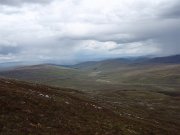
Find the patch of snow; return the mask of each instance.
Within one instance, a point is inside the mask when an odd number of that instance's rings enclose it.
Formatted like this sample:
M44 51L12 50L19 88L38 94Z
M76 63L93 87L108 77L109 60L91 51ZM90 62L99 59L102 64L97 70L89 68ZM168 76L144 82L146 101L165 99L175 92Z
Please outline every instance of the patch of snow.
M4 81L6 82L5 83L10 84L12 83L8 81Z
M102 107L98 107L98 109L102 109Z
M50 98L49 95L45 95L46 98Z
M50 96L49 95L45 95L41 93L38 95L46 98L50 98Z
M154 110L154 108L153 107L149 107L150 110Z
M138 116L135 117L138 119L145 119Z
M67 100L65 103L69 105L70 104Z
M41 96L45 96L44 95L40 93L39 95Z
M90 105L92 106L96 109L100 109L99 110L103 108L92 104Z

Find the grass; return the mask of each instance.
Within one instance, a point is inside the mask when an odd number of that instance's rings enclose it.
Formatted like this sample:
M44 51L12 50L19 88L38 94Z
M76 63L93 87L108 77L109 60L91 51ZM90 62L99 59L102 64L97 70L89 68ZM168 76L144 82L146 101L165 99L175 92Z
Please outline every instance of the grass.
M60 116L67 112L68 112L68 116L64 116L63 124L66 125L63 129L71 130L65 133L68 134L84 134L87 132L90 134L95 134L96 132L100 134L109 134L136 135L134 134L143 135L175 135L180 133L180 114L179 116L180 108L180 95L179 91L180 77L179 79L180 70L179 65L136 65L134 66L117 68L116 70L107 70L107 68L102 70L98 68L94 69L83 70L68 68L67 69L56 67L41 67L37 69L32 69L34 68L3 72L1 75L14 78L60 87L66 87L80 90L82 92L66 89L52 88L52 95L56 95L55 97L56 101L46 105L48 111L54 108L57 109L57 113L51 112L50 117L47 121L51 123L50 121L57 118L51 116ZM105 110L96 111L92 108L92 103L104 108ZM70 109L63 105L67 100L74 104L69 105ZM84 102L88 103L91 107L84 107ZM53 129L54 133L58 132L57 128ZM41 86L45 89L50 89L46 86ZM46 133L48 131L41 131L42 133ZM40 89L35 87L34 89L38 90ZM58 105L54 107L52 104ZM60 112L65 109L67 111ZM75 114L75 118L71 116ZM49 105L53 107L48 108ZM44 109L38 106L42 110ZM64 95L68 94L68 96ZM37 100L33 100L33 102Z
M115 90L115 92L112 88L111 90L106 90L102 92L99 92L98 96L95 100L109 108L110 108L122 116L137 120L144 122L144 125L149 124L150 124L163 129L167 129L165 130L170 133L175 132L179 133L179 129L180 123L179 119L180 119L179 113L180 109L179 105L180 103L178 92L175 94L170 93L151 90L147 89L146 91L144 90Z
M54 134L58 134L60 133L65 135L69 134L78 135L85 134L89 135L98 133L99 134L117 134L121 133L120 126L118 126L122 124L119 117L112 112L107 109L101 107L87 99L80 94L81 92L65 89L61 89L40 85L28 84L23 82L19 82L10 80L0 80L0 89L1 93L0 98L0 104L1 108L0 113L0 134L11 134L15 135L40 134L45 135Z
M0 79L0 104L1 108L0 113L0 134L17 135L38 134L42 135L57 134L61 133L65 135L69 134L74 135L79 135L83 134L92 135L96 134L103 135L105 134L110 135L152 135L150 134L159 135L169 135L173 134L175 135L179 133L179 124L178 117L179 107L177 103L178 97L170 99L169 96L159 93L158 94L150 91L145 92L132 90L130 91L108 91L106 90L102 93L100 93L95 96L92 94L87 96L87 94L82 92L70 89L65 89L40 85L5 79ZM165 110L168 108L172 110Z

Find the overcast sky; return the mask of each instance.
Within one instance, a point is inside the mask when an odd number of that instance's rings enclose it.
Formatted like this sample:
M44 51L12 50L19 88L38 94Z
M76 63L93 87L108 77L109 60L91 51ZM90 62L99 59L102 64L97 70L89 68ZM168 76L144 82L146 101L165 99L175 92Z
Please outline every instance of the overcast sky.
M60 64L69 64L89 60L94 60L106 58L111 58L131 56L164 56L180 53L180 0L0 0L0 63L5 62L23 61L32 62L56 62Z

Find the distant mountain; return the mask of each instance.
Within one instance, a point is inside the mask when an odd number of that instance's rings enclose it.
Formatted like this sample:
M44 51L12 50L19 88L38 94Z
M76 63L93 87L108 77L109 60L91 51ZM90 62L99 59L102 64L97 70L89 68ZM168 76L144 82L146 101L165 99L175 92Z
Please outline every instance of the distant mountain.
M148 60L148 58L142 57L140 58L122 58L110 59L99 61L92 61L80 63L72 66L72 67L85 70L109 70L113 69L113 70L118 68L128 66L134 63L138 63L143 62L146 60Z
M20 62L7 62L5 63L0 63L0 70L5 70L13 68L18 66L22 66L24 64Z
M115 69L121 67L129 66L133 66L139 64L139 65L148 64L169 64L180 64L180 55L175 55L171 56L161 57L150 58L146 57L124 58L109 59L100 61L93 61L80 63L73 66L71 66L79 69L83 69L87 70L92 69L96 70L97 69Z
M150 59L144 62L148 63L167 63L176 64L180 64L180 55L174 55L172 56L162 57L158 57Z
M137 57L119 58L109 59L98 61L91 61L83 62L78 64L72 65L68 65L62 66L58 64L53 64L49 63L45 64L40 64L43 65L50 65L56 67L67 67L72 68L89 70L91 69L95 70L99 68L100 69L115 69L120 67L129 66L133 64L160 64L164 63L168 64L180 64L180 55L172 55L174 56L158 57L153 58L143 57ZM20 62L9 62L5 63L0 63L0 70L9 70L15 68L24 66L28 66L32 65L32 63ZM33 63L36 64L38 63ZM43 63L42 61L41 63Z
M117 84L118 85L123 83L130 84L171 84L176 85L180 83L180 72L179 55L175 55L177 56L172 56L156 58L148 59L150 58L128 58L112 59L100 61L96 61L86 62L71 66L66 67L57 65L49 64L45 64L30 66L24 66L3 71L0 72L0 76L35 82L47 84L55 86L59 86L84 90L96 88L98 87L101 88L105 87L101 85L112 84Z
M10 70L15 69L19 67L28 66L32 65L32 63L24 62L3 62L5 63L0 63L0 71L5 70ZM34 64L36 64L35 62Z

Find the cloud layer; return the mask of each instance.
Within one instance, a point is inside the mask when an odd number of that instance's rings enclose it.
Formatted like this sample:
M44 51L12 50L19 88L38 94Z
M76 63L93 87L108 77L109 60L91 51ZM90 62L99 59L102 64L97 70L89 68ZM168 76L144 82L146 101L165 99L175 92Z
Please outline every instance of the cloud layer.
M134 56L153 55L162 56L180 53L180 0L159 0L155 1L137 0L113 0L109 1L101 0L23 0L2 0L0 3L0 62L15 61L35 61L56 62L62 64L76 63L82 61L116 57Z
M49 3L54 0L1 0L0 3L2 5L16 6L20 6L20 5L28 3L26 4L36 4Z

